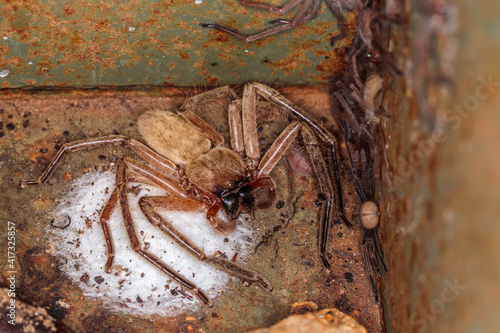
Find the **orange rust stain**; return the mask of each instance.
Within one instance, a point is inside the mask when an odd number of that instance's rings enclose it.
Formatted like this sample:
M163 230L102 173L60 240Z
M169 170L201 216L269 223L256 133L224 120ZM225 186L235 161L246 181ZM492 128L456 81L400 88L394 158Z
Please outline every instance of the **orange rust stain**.
M15 67L21 67L24 62L24 60L22 58L18 57L11 57L9 61L10 65L14 66Z
M44 195L41 195L36 198L35 202L38 210L42 210L45 211L49 208L52 203L52 200L51 200Z
M24 138L26 135L24 132L20 132L16 133L15 137L17 141L18 140Z
M235 57L232 55L228 54L218 53L217 55L220 59L224 61L228 61L228 62L232 60Z
M68 6L67 6L63 8L63 12L64 14L70 16L68 15L72 15L75 11L74 9Z
M230 40L229 36L226 35L228 34L223 34L225 35L221 35L215 39L219 42L228 42ZM222 32L219 33L222 34Z
M72 175L68 172L66 172L66 173L63 177L62 179L65 181L69 181L68 182L72 180Z
M268 64L275 68L275 73L278 69L289 75L302 75L302 69L310 65L310 61L306 59L304 54L301 52L293 52L288 56L279 61L273 62L275 61L269 61Z

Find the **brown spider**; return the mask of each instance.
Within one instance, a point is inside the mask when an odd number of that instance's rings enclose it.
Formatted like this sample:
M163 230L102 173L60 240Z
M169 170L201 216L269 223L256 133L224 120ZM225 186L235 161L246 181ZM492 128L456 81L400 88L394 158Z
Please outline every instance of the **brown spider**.
M235 30L219 24L213 24L199 23L203 27L210 27L232 35L246 42L250 42L264 38L280 32L292 29L314 18L318 13L320 6L320 0L291 0L281 7L266 4L252 1L240 0L241 5L267 10L271 13L276 13L282 15L286 13L300 4L302 4L293 20L285 19L275 19L268 22L271 24L279 23L280 25L274 27L252 35L248 36L243 35ZM331 38L329 43L333 46L335 41L346 37L346 30L344 20L342 14L343 11L351 11L362 6L362 0L324 0L339 22L340 34Z
M115 206L119 204L129 239L135 251L186 289L190 290L208 306L213 306L212 302L202 290L142 246L138 238L135 224L131 216L127 194L128 182L141 182L158 186L165 191L165 196L144 196L139 199L139 205L146 219L198 259L243 280L246 285L255 282L268 292L272 291L272 285L263 275L231 260L205 254L203 250L191 242L188 235L181 234L167 219L158 214L157 209L174 211L205 212L206 218L212 227L222 232L231 232L236 226L236 221L241 213L252 213L256 210L269 207L276 198L276 186L269 174L294 142L300 138L303 143L323 197L320 219L318 253L323 265L329 267L326 250L330 217L341 219L350 227L350 223L344 215L336 153L336 144L333 136L307 114L270 87L257 83L252 83L245 86L242 99L236 99L236 95L228 86L215 89L187 99L177 112L154 110L145 112L138 120L139 131L148 146L125 136L113 135L65 144L52 161L44 173L37 180L21 180L21 187L45 183L56 170L68 153L92 148L121 145L128 146L142 161L126 156L120 159L116 172L116 186L101 213L100 221L106 241L107 259L105 269L109 274L114 258L114 248L107 222ZM262 157L259 147L256 116L257 96L278 105L292 121L281 133ZM194 113L197 105L211 99L216 100L224 97L232 100L228 110L231 149L225 145L223 137L211 126ZM325 161L323 149L327 149Z
M354 159L351 154L349 146L349 131L346 129L344 133L346 146L350 163L356 191L362 203L359 210L359 219L362 225L365 230L365 234L362 241L362 249L366 265L376 302L379 302L379 293L371 270L372 264L375 268L378 276L380 276L380 271L378 261L380 261L385 271L388 271L381 248L378 231L378 227L381 214L377 205L373 200L374 192L373 188L375 183L372 182L375 159L367 156L366 151L370 151L368 146L355 150ZM362 145L363 141L358 141L357 145Z

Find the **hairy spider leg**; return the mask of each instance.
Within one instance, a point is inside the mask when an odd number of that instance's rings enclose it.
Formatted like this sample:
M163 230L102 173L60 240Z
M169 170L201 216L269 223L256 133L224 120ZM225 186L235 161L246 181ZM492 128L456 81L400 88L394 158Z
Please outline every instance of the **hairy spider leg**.
M360 42L358 41L361 39L358 34L357 36L353 42L353 43L348 52L348 62L351 75L354 79L358 88L361 89L365 86L364 85L361 81L360 75L358 69L357 61L357 57L360 52L366 48L366 46L362 41ZM356 45L360 43L362 43L360 47L356 47Z
M34 180L20 180L20 186L23 187L30 185L36 185L44 183L50 178L64 160L64 159L69 153L82 150L91 149L109 146L125 145L145 160L173 179L179 179L180 177L179 170L175 164L138 141L124 136L116 135L107 136L96 138L77 141L70 143L64 144L42 175L38 178Z
M335 215L335 208L332 204L332 197L335 197L334 190L328 167L324 159L321 151L321 147L311 129L307 125L303 125L301 133L302 135L302 139L307 151L321 192L325 198L322 203L320 215L320 221L318 241L318 254L324 267L328 269L331 267L327 255L327 249L329 232L330 216Z
M365 123L361 118L358 112L353 111L350 107L347 102L339 91L335 91L334 94L337 99L340 103L344 109L350 116L355 118L357 124L363 131L371 141L373 141L373 137L367 127ZM340 81L336 83L339 88L342 86Z
M319 183L320 190L325 198L322 207L320 218L320 227L318 239L318 252L323 265L327 270L330 266L326 254L326 250L330 220L331 216L335 216L343 221L349 229L352 225L343 212L343 204L342 193L340 183L340 176L338 167L336 142L333 136L304 111L299 108L275 90L262 84L254 82L250 84L255 87L258 94L264 98L273 102L282 107L290 115L301 122L301 136L313 166L314 171ZM325 145L328 146L327 163L325 162L321 147ZM321 140L321 144L316 140L316 136Z
M340 31L340 33L330 38L330 45L333 47L336 41L344 39L347 35L344 18L342 14L342 8L339 7L341 6L336 6L336 1L332 0L326 0L327 6L329 7L333 14L337 19L337 23L339 27Z
M298 5L302 2L306 1L304 0L291 0L281 7L279 7L267 4L254 1L239 0L242 5L249 7L251 7L265 10L271 13L284 14L286 13Z
M250 169L253 170L258 166L260 159L260 152L258 139L256 113L256 93L254 88L250 85L246 85L243 92L242 103L242 123L244 143L245 153L247 157Z
M242 106L241 100L235 100L231 102L228 108L228 116L229 126L231 141L231 146L232 150L236 152L239 156L243 158L245 154L241 115L240 114Z
M254 82L250 84L255 86L257 93L262 97L274 103L283 108L283 110L294 118L301 121L309 126L329 149L328 154L328 161L330 172L331 181L333 182L334 190L332 194L336 209L335 212L349 229L353 224L348 220L343 211L343 201L340 180L340 175L338 166L337 155L336 141L332 134L315 121L309 114L295 105L274 89L260 83Z
M182 117L190 122L196 127L216 146L224 145L224 140L221 134L199 117L197 114L201 112L201 108L211 100L218 101L222 99L226 99L231 102L235 100L237 96L231 88L227 86L223 86L215 89L210 90L187 99L182 105L177 112Z
M274 27L252 35L246 36L235 30L219 24L209 23L200 23L200 26L212 28L229 34L246 42L250 42L264 38L280 32L292 29L315 17L319 10L320 0L293 0L283 7L284 9L289 4L293 4L288 10L301 3L302 5L293 20L278 19L270 21L270 23L281 23L281 25ZM248 5L254 7L261 4L253 3L255 5Z
M346 149L348 153L348 156L350 163L352 171L353 178L355 183L355 189L360 199L363 203L367 201L368 200L366 195L365 194L361 185L361 182L357 174L356 168L353 159L349 146L349 130L347 124L345 124L345 130L344 132Z
M181 197L187 197L187 194L181 186L175 181L165 176L143 163L134 159L127 157L121 158L130 172L127 173L128 181L138 182L140 178L140 182L157 186L161 188L171 195L175 195ZM100 222L106 242L107 261L105 265L105 271L109 274L115 255L113 243L110 231L107 223L117 203L117 190L116 186L111 195L103 208L100 218Z

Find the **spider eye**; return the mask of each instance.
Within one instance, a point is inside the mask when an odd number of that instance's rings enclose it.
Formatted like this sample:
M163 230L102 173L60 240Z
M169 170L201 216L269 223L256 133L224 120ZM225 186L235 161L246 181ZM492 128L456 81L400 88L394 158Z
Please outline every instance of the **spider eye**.
M224 209L231 218L232 219L236 219L239 215L239 204L240 206L238 194L234 193L231 193L221 198L221 202Z

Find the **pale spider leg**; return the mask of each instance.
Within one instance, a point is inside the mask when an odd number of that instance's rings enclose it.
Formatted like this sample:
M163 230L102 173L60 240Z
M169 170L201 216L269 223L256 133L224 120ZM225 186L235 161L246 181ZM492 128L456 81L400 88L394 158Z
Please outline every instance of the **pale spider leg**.
M249 83L256 88L256 92L262 97L276 104L284 109L288 113L294 116L299 120L305 123L309 126L315 130L315 131L325 143L330 143L335 141L334 136L313 119L308 113L301 109L283 96L279 92L272 88L263 84L256 82Z
M324 198L322 201L318 239L318 254L325 268L330 269L331 266L328 260L327 253L328 238L330 221L330 216L335 215L335 208L332 204L335 198L335 195L332 181L329 176L328 167L323 157L320 146L315 136L311 130L307 125L303 125L301 131L303 143L305 146L309 156L320 190L320 191Z
M280 32L292 29L298 26L306 21L311 19L316 16L319 9L319 0L304 0L302 5L294 19L291 22L287 21L279 21L285 24L260 32L260 33L248 36L243 35L238 31L219 24L212 24L200 23L200 26L204 27L215 28L215 29L229 34L242 40L246 42L250 42L264 38ZM311 12L308 15L307 10L312 6Z
M191 242L187 237L176 229L167 218L164 218L156 212L155 208L159 208L172 211L172 210L191 211L198 212L206 209L201 202L191 199L174 197L152 196L150 197L142 197L139 202L140 207L149 222L158 227L167 235L171 237L174 241L192 254L199 260L222 270L231 275L246 281L258 283L265 291L270 292L273 288L269 281L259 273L251 269L230 260L211 255L207 256L204 251Z
M207 101L219 101L223 99L233 100L237 98L237 96L233 90L228 86L224 86L222 87L216 88L196 95L191 97L184 101L183 105L179 108L179 112L197 111L205 105L210 103Z
M357 88L355 85L356 84L351 83L350 86L351 90L352 88L351 96L355 98L358 103L363 106L365 104L363 100L362 94Z
M248 83L244 89L242 100L242 123L245 152L250 164L249 168L254 171L259 163L260 157L260 153L257 130L256 109L256 95L254 87Z
M244 153L245 149L244 146L242 125L241 112L241 100L236 100L231 102L228 109L229 126L230 132L231 142L231 146L232 150L238 153L242 157L244 157Z
M240 3L245 6L250 7L261 9L265 10L272 13L283 14L284 14L292 9L298 5L305 0L292 0L285 4L284 6L280 7L275 6L253 1L240 0Z
M128 157L123 157L122 160L129 169L127 173L128 181L138 181L138 179L133 176L135 175L140 177L142 183L158 186L167 192L167 193L181 197L187 197L187 194L181 186L175 181L165 176L143 163ZM114 260L115 253L112 238L107 223L117 203L117 189L116 186L101 213L100 222L106 242L107 257L108 257L105 267L105 271L109 273Z
M326 0L327 5L330 9L335 17L337 18L337 22L340 30L339 34L330 38L330 45L333 46L336 41L344 39L347 35L347 33L345 25L345 21L341 11L341 9L336 6L335 5L335 1L330 0Z
M106 247L107 259L104 269L106 273L110 273L110 270L113 263L115 254L114 247L110 231L107 223L116 205L117 201L117 191L116 186L111 195L103 208L100 218L100 223L106 243Z
M143 257L182 286L194 292L207 306L212 307L213 303L202 290L201 290L193 283L170 267L163 262L157 257L148 251L143 249L136 233L133 220L131 215L127 193L128 180L127 173L127 167L122 158L119 162L117 167L116 178L117 195L120 203L123 218L127 233L133 250Z
M320 187L320 191L324 197L322 210L320 218L320 224L318 240L318 254L325 268L329 269L331 267L327 258L326 249L328 241L329 222L331 214L335 214L331 199L335 196L331 179L327 176L329 175L328 168L322 155L321 150L314 134L308 126L296 121L286 127L273 143L262 159L258 169L257 177L260 179L267 176L280 160L297 137L300 132L314 171Z
M385 271L388 272L387 264L386 264L383 251L381 249L379 236L378 231L378 227L374 232L374 244L376 252L383 266Z
M178 179L180 178L179 170L175 164L169 160L155 152L140 142L124 136L114 135L110 135L108 136L77 141L70 143L64 144L42 175L38 178L34 180L20 180L20 186L23 187L30 185L35 185L44 183L52 176L62 162L66 154L77 151L108 146L124 145L129 147L137 154L152 165L159 169L165 174L173 178Z
M236 95L232 89L227 86L223 86L194 96L186 100L179 109L177 113L190 122L209 138L212 143L216 146L224 145L224 140L221 134L197 115L203 106L210 103L209 101L219 102L222 98L231 101L236 99Z
M334 94L335 96L342 106L347 113L355 118L357 123L368 137L369 137L371 141L373 141L373 137L369 131L366 127L364 122L360 117L358 113L353 111L350 107L347 102L341 94L337 91L335 91Z
M273 170L276 165L286 153L289 148L295 139L296 139L301 128L301 122L295 121L287 126L279 135L265 154L259 164L257 170L257 178L267 177L272 170Z
M182 112L184 113L179 113L183 118L187 120L191 123L197 128L216 146L220 146L224 145L224 139L221 134L216 131L216 130L197 115L192 112Z
M372 230L367 230L364 237L362 241L362 250L364 255L365 263L368 273L368 274L372 287L375 296L375 300L378 304L378 289L376 285L372 275L371 264L368 258L369 258L367 249L366 244L366 242L368 238L368 236L371 231Z
M300 22L298 22L296 26L297 26L306 22L312 19L316 16L319 11L320 5L320 0L315 1L311 4L313 5L308 7L305 14L300 18ZM279 18L272 20L268 21L269 24L281 23L284 24L295 23L293 22L297 19L295 18L292 20L288 19ZM296 17L300 14L300 10L299 12Z
M367 201L367 197L365 194L361 185L361 182L357 174L357 169L355 166L351 152L349 146L349 130L347 124L345 124L344 139L348 156L350 163L353 177L355 185L355 189L360 199L363 203Z
M328 162L330 169L330 176L334 186L333 198L335 202L336 210L336 214L344 223L349 229L352 225L345 215L343 209L343 203L342 192L340 182L340 177L337 159L337 152L336 141L332 134L325 129L312 118L311 116L287 99L277 91L261 83L253 82L252 85L255 86L257 93L264 98L273 102L282 108L289 114L290 114L313 129L321 140L331 148L328 151Z
M351 48L348 53L348 59L349 67L351 71L351 75L354 79L358 88L363 89L364 85L361 81L360 76L358 70L357 61L357 57L358 53L365 49L365 44L363 43L361 47L357 48L355 48L355 46L358 42L359 37L356 37L355 41L353 43ZM351 51L356 50L355 53Z

